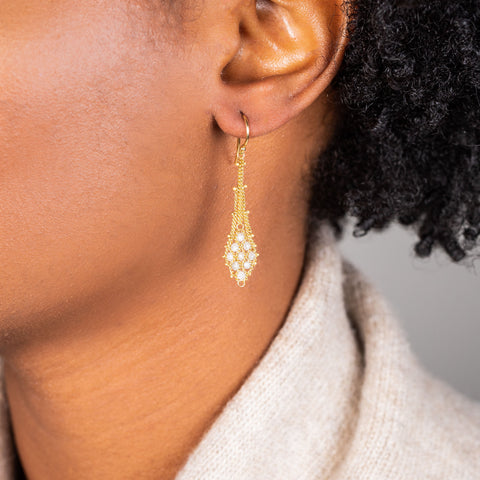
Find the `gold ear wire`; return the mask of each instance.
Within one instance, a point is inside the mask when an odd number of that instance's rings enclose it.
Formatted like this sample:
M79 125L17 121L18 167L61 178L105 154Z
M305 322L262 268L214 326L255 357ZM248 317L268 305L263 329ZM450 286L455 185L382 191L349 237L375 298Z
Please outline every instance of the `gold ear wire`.
M225 252L223 256L226 265L230 271L230 277L235 279L238 286L244 287L247 280L251 274L259 255L256 251L256 246L253 240L254 236L252 232L248 217L249 212L246 208L245 194L244 175L246 146L248 144L250 132L248 118L243 112L241 114L245 124L246 132L246 138L242 145L241 138L237 138L236 165L238 168L238 181L237 186L233 188L235 195L234 209L231 228L225 247Z

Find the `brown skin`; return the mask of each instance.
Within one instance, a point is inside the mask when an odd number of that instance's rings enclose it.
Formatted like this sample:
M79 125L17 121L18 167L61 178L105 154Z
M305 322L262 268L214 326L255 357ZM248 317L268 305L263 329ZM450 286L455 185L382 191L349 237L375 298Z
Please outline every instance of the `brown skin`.
M309 168L331 134L332 116L324 97L340 63L344 45L344 16L333 0L251 2L247 0L191 0L184 23L165 20L160 11L149 11L143 0L1 0L0 5L0 160L0 352L5 360L6 387L20 456L29 480L136 479L172 479L213 420L264 353L285 318L300 279L305 250ZM260 258L245 288L238 288L222 258L231 220L236 172L234 161L236 137L245 135L240 110L250 118L251 136L246 159L247 206Z

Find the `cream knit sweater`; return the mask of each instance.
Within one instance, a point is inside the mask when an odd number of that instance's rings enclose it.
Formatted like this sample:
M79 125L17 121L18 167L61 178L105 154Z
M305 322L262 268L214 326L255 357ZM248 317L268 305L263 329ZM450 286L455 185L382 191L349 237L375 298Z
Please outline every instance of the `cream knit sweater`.
M412 352L404 332L391 307L362 273L340 254L331 227L325 223L319 223L309 244L301 283L286 319L262 358L204 435L177 476L177 480L425 480L480 480L480 403L473 402L427 371ZM0 480L13 480L13 449L8 427L8 404L0 399L2 416L0 426Z

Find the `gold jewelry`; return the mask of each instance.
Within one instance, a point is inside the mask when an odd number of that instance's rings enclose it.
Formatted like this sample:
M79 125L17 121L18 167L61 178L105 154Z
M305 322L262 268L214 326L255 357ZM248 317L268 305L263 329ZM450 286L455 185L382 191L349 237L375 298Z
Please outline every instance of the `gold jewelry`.
M241 139L237 138L236 166L238 166L238 182L237 187L233 187L235 194L234 212L232 214L233 218L230 233L225 248L225 253L223 256L226 264L230 271L230 277L235 279L238 286L244 287L246 281L251 274L253 269L257 262L258 253L256 253L256 246L253 240L254 236L251 229L248 217L249 212L246 208L245 195L245 189L248 185L244 185L245 152L249 139L250 132L248 119L245 114L241 113L246 127L246 141L241 145Z

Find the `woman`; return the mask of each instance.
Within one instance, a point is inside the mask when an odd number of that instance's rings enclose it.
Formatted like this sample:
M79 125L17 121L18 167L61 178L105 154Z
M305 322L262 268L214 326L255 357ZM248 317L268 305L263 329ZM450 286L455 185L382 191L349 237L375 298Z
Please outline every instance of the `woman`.
M357 4L332 0L169 0L35 0L0 1L0 138L2 155L0 313L4 388L0 479L73 479L471 479L480 478L480 407L430 374L417 361L387 303L354 265L339 255L336 245L346 214L357 217L359 234L397 220L418 232L417 254L426 257L434 246L445 249L456 262L474 248L480 229L479 102L480 73L479 2L463 0L446 4L436 0L358 0Z

